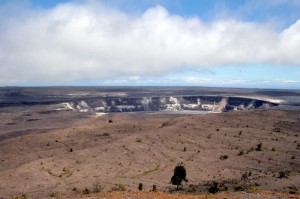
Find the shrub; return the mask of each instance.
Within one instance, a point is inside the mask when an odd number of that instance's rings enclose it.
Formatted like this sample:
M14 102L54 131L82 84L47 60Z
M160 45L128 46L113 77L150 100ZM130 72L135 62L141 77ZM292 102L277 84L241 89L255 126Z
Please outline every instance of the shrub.
M291 172L289 170L283 169L285 170L281 170L280 169L278 178L288 178Z
M219 183L215 181L213 181L208 190L210 192L208 193L213 193L214 194L218 192L219 190Z
M275 149L276 148L272 147L271 151L275 151Z
M238 153L238 156L240 156L244 155L244 150L240 150Z
M224 160L228 159L228 155L221 155L220 158L220 160Z
M292 185L294 186L287 187L289 188L289 193L292 194L299 194L299 191L296 186Z
M252 193L257 191L258 189L257 185L253 184L245 183L241 183L243 184L239 184L235 185L234 190L235 191L245 191L250 192Z
M138 190L142 191L143 187L143 184L141 183L139 183L138 188Z
M61 197L60 193L56 192L55 193L51 193L49 196L49 197L56 198L60 198Z
M22 194L20 199L27 199L28 198L27 194Z
M257 151L262 151L262 143L259 143L255 149Z
M104 137L110 136L110 134L106 132L107 133L100 134L100 136L106 136Z
M28 196L25 194L23 194L20 196L13 197L13 199L28 199Z
M247 180L249 176L250 177L252 174L252 172L245 172L244 174L243 172L241 179L243 180Z
M97 182L95 182L93 186L93 193L98 193L102 191L103 189L103 187Z
M116 191L126 191L126 188L124 184L120 183L119 184L115 184L115 187L111 190Z
M85 188L82 192L82 194L90 194L92 192L87 188Z
M196 187L195 186L191 184L191 186L190 184L187 190L188 193L194 193L196 191Z
M153 185L152 190L154 192L158 191L157 190L157 186L155 185Z
M291 159L295 159L297 157L293 156L292 155Z

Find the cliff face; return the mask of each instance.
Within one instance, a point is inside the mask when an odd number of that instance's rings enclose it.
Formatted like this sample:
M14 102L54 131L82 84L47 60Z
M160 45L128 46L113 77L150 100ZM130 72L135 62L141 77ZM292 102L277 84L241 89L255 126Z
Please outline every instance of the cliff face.
M271 93L267 90L210 88L192 87L140 87L136 88L132 87L63 87L17 88L0 88L0 107L31 105L58 105L56 109L65 110L74 110L82 112L102 113L119 112L161 111L168 111L170 112L187 110L192 111L199 111L220 112L238 110L248 110L260 108L267 108L278 105L282 106L283 102L287 105L300 102L298 93L289 91L286 95L292 96L296 99L292 103L277 96L282 95L281 91L272 91ZM264 92L268 93L270 95L264 95Z
M198 111L221 112L237 110L248 110L260 108L268 108L272 106L276 106L277 104L272 103L265 101L247 98L230 97L214 96L192 96L176 97L170 96L168 97L149 97L137 98L115 97L82 100L78 101L69 102L61 104L63 106L67 109L77 110L83 112L100 112L104 113L115 112L128 112L151 111L185 111L183 110Z

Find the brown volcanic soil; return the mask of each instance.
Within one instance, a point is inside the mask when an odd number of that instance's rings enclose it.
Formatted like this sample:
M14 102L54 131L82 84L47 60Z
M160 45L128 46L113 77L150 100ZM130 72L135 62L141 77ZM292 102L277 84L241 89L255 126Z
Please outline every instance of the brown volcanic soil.
M52 111L54 106L38 106L4 109L0 109L0 198L8 198L25 194L32 198L45 198L51 195L64 198L85 197L77 193L86 188L93 190L94 183L98 183L107 191L115 188L117 184L123 184L127 190L137 190L138 184L143 183L145 191L151 190L153 184L157 185L159 190L168 191L175 188L170 182L174 167L179 163L183 163L187 171L188 183L183 183L185 188L192 184L200 187L208 181L222 181L227 180L240 181L243 173L248 172L253 174L247 178L249 182L259 184L259 189L277 192L290 192L290 186L300 190L300 112L293 111L265 110L202 115L125 114L110 114L95 118L83 113L68 111ZM287 171L287 178L279 178L279 171ZM262 142L262 151L254 150ZM228 159L221 160L220 155L228 155ZM231 197L243 198L236 194ZM243 149L244 155L238 155ZM290 198L289 194L283 197ZM75 187L77 191L72 191Z

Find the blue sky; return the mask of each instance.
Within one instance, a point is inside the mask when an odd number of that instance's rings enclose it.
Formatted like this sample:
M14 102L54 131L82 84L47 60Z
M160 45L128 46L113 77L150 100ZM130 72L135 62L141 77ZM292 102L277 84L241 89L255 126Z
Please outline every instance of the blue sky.
M229 0L225 1L217 0L138 0L0 0L0 49L0 86L36 86L59 85L115 85L195 86L209 86L255 88L275 88L300 89L300 11L300 0Z

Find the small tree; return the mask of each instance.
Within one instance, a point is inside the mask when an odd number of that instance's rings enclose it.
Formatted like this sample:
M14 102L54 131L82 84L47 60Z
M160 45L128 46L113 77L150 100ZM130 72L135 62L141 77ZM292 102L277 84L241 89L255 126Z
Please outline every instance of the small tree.
M174 170L174 173L171 179L172 184L177 186L177 191L179 188L179 184L180 186L183 180L186 181L187 181L186 176L186 171L184 167L184 166L179 164L179 165L176 166Z

